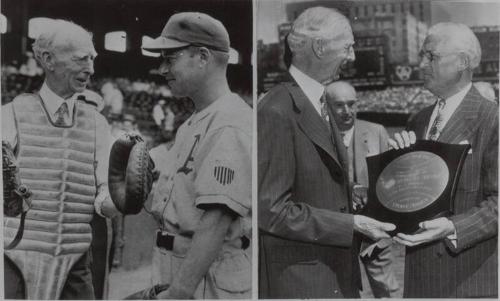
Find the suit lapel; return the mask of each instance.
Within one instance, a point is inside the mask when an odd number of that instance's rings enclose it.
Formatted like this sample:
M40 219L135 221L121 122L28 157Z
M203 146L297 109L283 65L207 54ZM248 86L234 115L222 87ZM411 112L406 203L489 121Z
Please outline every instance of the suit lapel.
M353 148L354 153L355 171L356 178L360 178L366 168L365 156L369 153L369 147L368 143L369 135L366 128L362 126L359 122L355 121L353 139L354 143Z
M443 129L438 139L438 141L449 143L466 140L474 131L477 124L474 120L478 118L480 103L480 96L476 89L472 87L450 118Z
M419 139L423 139L427 138L425 137L428 127L431 116L435 105L431 106L430 106L423 109L419 116L419 120L417 120L415 127L415 134L418 140Z
M298 85L294 82L286 85L298 110L297 115L297 120L300 127L311 140L315 144L325 151L339 166L342 166L339 161L338 155L335 151L330 132L323 120L319 115L309 100Z

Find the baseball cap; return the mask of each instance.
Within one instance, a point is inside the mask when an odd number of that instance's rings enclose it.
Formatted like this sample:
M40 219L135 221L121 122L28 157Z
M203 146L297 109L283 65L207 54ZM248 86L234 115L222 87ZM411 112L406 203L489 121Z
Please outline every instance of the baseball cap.
M223 24L219 21L206 14L197 12L185 12L172 15L163 29L161 35L157 38L146 43L141 47L145 50L153 52L160 52L161 50L185 47L191 45L200 46L204 46L211 49L225 52L229 52L230 45L229 36Z

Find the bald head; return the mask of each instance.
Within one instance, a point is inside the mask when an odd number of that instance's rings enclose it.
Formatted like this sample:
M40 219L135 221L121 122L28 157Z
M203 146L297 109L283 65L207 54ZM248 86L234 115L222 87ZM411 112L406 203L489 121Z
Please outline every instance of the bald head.
M347 82L343 81L336 81L326 86L326 92L327 100L335 101L339 101L350 100L356 99L356 92L353 86Z
M354 122L356 117L356 103L357 101L356 92L353 86L347 82L341 81L337 81L326 86L326 100L328 104L332 109L333 116L337 125L341 131L346 131L350 129L354 126Z

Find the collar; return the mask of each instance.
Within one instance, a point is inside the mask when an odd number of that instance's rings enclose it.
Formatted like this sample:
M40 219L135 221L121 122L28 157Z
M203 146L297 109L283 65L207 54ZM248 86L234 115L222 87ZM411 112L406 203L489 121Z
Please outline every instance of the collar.
M46 82L44 82L39 92L39 94L44 104L44 105L51 117L55 117L54 116L56 112L62 104L62 103L66 101L68 105L69 115L70 119L72 118L73 110L75 102L76 96L77 98L78 93L73 94L70 98L64 99L58 95L53 91L49 88Z
M188 124L189 125L197 123L206 117L211 113L218 110L219 108L229 101L233 100L235 94L231 92L220 97L202 110L197 112L195 111L189 118L187 122Z
M324 93L325 89L323 85L312 78L297 68L292 64L289 69L289 73L294 79L312 104L317 112L321 115L321 98Z

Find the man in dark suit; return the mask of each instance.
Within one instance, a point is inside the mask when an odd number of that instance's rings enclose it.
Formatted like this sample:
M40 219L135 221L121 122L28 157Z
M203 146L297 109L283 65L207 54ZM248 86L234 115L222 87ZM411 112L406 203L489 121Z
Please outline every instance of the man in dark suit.
M366 157L380 154L388 149L388 133L382 125L357 119L357 98L355 88L346 81L336 81L326 86L326 100L332 111L332 115L339 130L348 154L349 181L353 190L353 208L361 209L366 204L367 196L366 192L369 183ZM366 287L370 286L374 297L379 298L401 297L398 284L393 269L393 258L391 249L392 240L388 238L377 242L378 249L360 258L365 269L369 284L363 284L363 295L367 293ZM373 242L364 239L361 249L367 249Z
M479 65L481 54L479 42L471 30L463 24L451 23L439 23L430 28L421 51L421 66L424 76L424 86L438 98L435 105L422 109L408 124L409 132L396 133L395 140L390 140L391 147L398 148L409 146L416 138L433 140L454 144L470 144L472 148L467 155L460 177L454 201L454 215L421 222L421 230L414 235L397 234L396 241L407 246L404 297L437 297L454 298L485 297L496 298L498 294L497 232L498 222L497 204L498 196L498 106L482 97L471 84L473 69Z
M351 248L355 231L376 239L388 236L386 232L394 229L395 225L382 223L364 216L349 214L352 210L350 190L347 169L347 159L346 150L341 141L340 134L329 113L323 97L324 86L337 78L341 67L354 59L352 30L347 19L336 10L322 7L314 7L306 10L297 18L287 39L291 51L290 81L279 85L273 89L260 101L258 109L258 192L259 202L258 220L260 231L259 266L260 298L346 298L359 296L359 268L356 251Z

